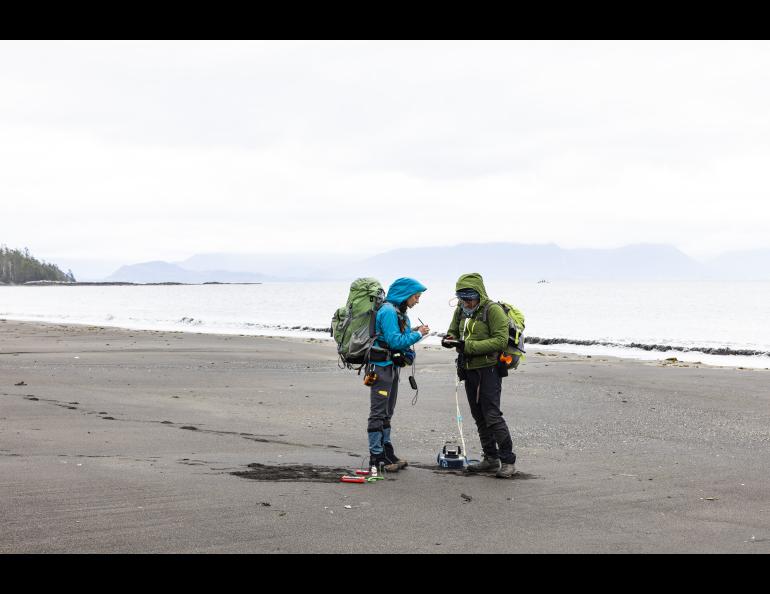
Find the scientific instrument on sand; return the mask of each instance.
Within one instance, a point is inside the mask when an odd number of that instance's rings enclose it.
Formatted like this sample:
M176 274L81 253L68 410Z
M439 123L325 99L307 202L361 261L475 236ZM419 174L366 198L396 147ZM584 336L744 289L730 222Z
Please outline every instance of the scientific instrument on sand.
M458 444L446 443L437 457L437 462L442 468L453 469L463 469L467 464L467 459L463 452L462 446Z

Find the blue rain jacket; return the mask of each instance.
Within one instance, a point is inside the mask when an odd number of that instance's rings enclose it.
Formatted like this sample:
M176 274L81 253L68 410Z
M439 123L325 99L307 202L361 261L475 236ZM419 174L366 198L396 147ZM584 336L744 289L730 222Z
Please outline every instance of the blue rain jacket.
M403 332L399 329L398 312L399 306L414 294L426 291L426 287L414 279L410 278L399 278L391 284L383 304L376 315L376 332L380 337L376 342L378 346L386 347L393 351L400 351L405 352L422 338L420 331L412 331L409 318L404 314L406 324ZM393 365L391 361L374 363L374 365L381 366Z

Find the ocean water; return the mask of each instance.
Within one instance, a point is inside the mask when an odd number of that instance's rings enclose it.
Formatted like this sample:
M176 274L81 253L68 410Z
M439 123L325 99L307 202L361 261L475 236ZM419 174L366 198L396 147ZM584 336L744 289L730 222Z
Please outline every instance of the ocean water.
M646 359L674 358L711 364L763 368L770 368L770 282L555 282L547 283L487 282L488 293L494 298L507 301L523 311L527 320L526 335L556 344L529 344L528 351L556 351ZM349 282L310 282L251 285L0 287L0 319L114 326L123 328L252 335L285 335L327 337L333 312L346 301ZM427 283L428 289L410 315L414 326L421 318L436 333L445 333L453 311L454 283ZM438 344L440 338L435 335L424 339L427 344Z

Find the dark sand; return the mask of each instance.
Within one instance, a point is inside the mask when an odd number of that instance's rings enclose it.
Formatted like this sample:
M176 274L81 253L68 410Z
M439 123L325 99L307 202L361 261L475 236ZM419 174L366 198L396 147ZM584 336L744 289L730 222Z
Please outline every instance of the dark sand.
M403 380L393 428L397 451L413 466L376 484L342 484L335 478L342 469L355 470L365 458L368 392L357 375L338 370L332 343L294 339L222 336L6 322L0 322L0 553L55 552L605 552L691 552L770 553L770 371L663 364L532 352L524 366L504 383L503 408L512 430L520 474L514 481L436 472L435 457L445 439L456 438L452 352L418 347L420 401L412 407L412 392ZM465 403L466 439L477 455L478 439Z

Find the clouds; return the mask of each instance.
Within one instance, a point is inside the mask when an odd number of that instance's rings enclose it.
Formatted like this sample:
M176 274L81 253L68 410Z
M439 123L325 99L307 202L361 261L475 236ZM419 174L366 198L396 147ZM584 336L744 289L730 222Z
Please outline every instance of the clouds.
M264 252L350 249L340 229L364 229L354 244L365 253L406 245L448 244L456 240L554 242L567 247L604 247L639 241L670 242L696 255L764 245L770 215L763 201L769 187L767 172L770 90L763 73L770 67L770 43L738 42L0 42L0 151L1 241L13 246L27 245L46 256L86 257L97 244L105 255L129 261L180 258L206 251Z

